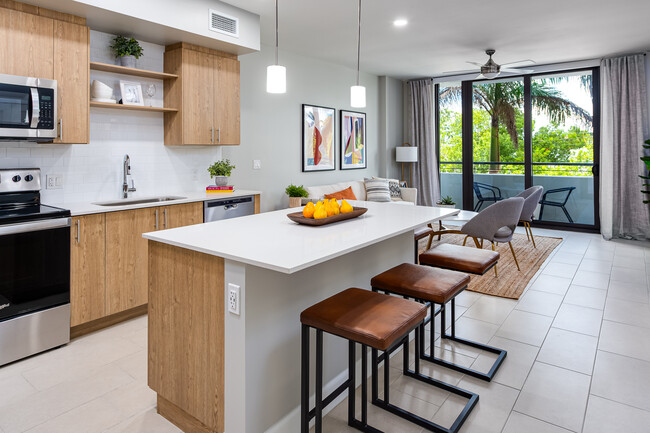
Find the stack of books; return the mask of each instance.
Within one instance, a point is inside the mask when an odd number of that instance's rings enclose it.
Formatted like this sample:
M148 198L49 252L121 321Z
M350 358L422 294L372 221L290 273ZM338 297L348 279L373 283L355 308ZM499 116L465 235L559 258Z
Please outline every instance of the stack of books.
M210 185L206 187L206 193L232 193L234 190L234 186L230 185L226 186L222 186Z

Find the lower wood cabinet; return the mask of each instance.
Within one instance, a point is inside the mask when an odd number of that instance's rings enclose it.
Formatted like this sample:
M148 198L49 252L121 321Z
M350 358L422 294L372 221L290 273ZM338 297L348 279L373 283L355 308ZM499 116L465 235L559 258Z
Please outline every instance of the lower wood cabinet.
M203 202L192 203L113 212L75 217L72 221L71 240L71 326L76 326L119 313L147 304L148 300L148 241L141 237L143 233L170 228L186 226L203 222Z
M72 218L71 241L71 327L104 317L106 313L105 306L106 297L105 286L105 248L106 244L105 231L105 214L95 214Z

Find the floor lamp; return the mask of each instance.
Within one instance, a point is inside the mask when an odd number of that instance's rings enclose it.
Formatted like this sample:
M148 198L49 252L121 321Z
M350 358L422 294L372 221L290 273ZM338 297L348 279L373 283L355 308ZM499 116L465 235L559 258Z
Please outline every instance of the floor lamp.
M396 162L402 163L402 181L405 181L404 176L404 163L409 163L409 179L408 186L411 187L412 185L412 176L411 163L414 163L418 161L418 148L415 146L411 146L407 143L403 143L402 146L396 147Z

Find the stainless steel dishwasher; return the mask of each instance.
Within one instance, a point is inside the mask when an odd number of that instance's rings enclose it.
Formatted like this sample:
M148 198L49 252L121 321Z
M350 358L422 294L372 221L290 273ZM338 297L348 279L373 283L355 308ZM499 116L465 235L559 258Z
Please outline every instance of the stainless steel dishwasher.
M218 199L206 201L204 203L204 222L209 222L232 218L254 214L255 210L254 201L254 196L245 196L243 197Z

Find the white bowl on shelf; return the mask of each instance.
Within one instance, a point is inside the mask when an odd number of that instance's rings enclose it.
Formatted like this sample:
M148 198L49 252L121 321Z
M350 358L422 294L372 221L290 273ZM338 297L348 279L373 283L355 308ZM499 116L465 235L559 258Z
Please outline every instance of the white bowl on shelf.
M113 99L113 89L109 86L102 82L97 80L93 80L91 87L91 99L96 100L106 100Z

